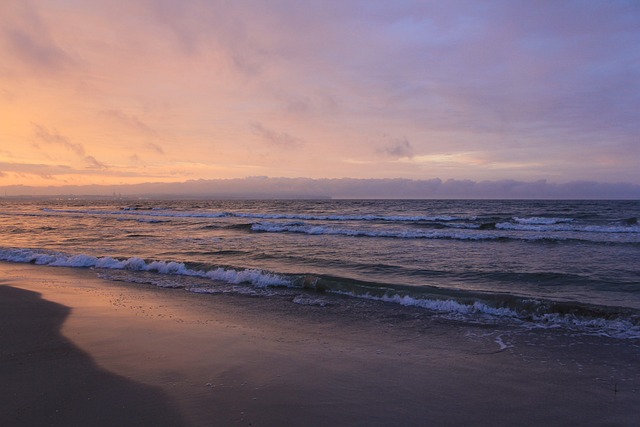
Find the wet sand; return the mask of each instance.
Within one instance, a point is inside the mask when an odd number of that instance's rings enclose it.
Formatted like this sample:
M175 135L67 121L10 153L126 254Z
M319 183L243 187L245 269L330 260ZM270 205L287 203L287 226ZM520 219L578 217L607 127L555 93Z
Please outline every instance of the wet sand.
M247 425L258 426L295 425L488 425L636 425L640 415L640 342L593 337L574 337L560 331L525 331L499 326L476 325L434 318L424 311L385 304L336 298L334 304L324 307L295 304L286 297L260 298L237 295L197 295L178 289L158 289L150 286L108 281L97 278L96 271L0 263L0 426L55 425Z

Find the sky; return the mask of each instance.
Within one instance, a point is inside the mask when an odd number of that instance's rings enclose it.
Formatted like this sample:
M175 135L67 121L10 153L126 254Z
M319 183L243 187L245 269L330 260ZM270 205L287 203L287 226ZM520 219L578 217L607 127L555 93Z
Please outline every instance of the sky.
M0 185L53 186L112 185L253 177L501 181L569 183L583 181L640 185L640 4L637 0L517 1L367 1L67 0L0 0Z

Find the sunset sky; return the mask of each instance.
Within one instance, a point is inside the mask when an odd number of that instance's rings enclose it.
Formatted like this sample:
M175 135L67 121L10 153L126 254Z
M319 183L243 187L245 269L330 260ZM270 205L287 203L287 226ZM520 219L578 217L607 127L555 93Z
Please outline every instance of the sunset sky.
M564 1L309 1L41 0L0 0L0 185L61 185L114 184L247 177L376 178L581 181L640 183L640 1Z

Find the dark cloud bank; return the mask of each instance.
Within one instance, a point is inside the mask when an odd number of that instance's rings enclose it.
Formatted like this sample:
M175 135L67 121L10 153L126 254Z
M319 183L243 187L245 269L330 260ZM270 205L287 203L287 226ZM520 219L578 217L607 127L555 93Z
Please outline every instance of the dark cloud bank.
M567 183L554 183L543 180L532 182L524 182L512 180L491 181L451 180L432 179L428 180L392 179L324 179L249 177L241 179L198 180L179 183L149 183L132 185L88 186L60 186L40 187L12 186L0 187L1 195L12 196L107 196L120 195L130 197L165 198L211 198L234 199L298 198L365 198L464 199L640 199L640 185L625 183L571 182Z

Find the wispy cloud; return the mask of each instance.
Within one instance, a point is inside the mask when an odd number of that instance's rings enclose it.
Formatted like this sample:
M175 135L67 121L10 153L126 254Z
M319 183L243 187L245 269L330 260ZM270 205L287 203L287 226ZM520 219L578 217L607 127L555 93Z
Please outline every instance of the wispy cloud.
M34 175L41 177L49 178L56 175L66 175L74 172L74 170L68 166L60 165L32 164L28 163L0 162L0 168L5 174L9 172Z
M254 134L260 136L262 140L272 145L286 148L290 148L299 146L304 142L299 138L295 137L285 132L278 132L264 126L260 123L253 123L249 126Z
M9 174L30 175L52 179L54 179L59 176L99 176L122 177L138 177L147 176L136 170L125 170L127 169L114 170L113 168L107 169L102 167L98 161L94 167L75 168L67 165L36 163L6 162L0 162L0 169L7 177ZM158 174L157 177L163 177L167 175Z
M88 167L96 169L109 169L108 165L105 164L97 160L92 156L85 156L84 159L88 164Z
M158 154L165 154L164 149L158 144L151 142L147 142L145 145L146 148Z
M81 144L71 142L69 138L58 133L58 131L54 129L50 131L43 126L37 124L33 124L36 138L40 141L50 144L62 146L74 152L76 155L84 160L88 168L101 169L106 169L109 167L104 163L99 161L93 156L86 154L84 146Z
M42 41L23 31L15 29L9 31L5 31L5 36L11 50L16 56L20 58L26 63L40 70L56 71L64 68L70 65L74 62L67 53L58 47L51 43Z
M157 132L135 115L127 114L119 110L111 109L103 111L106 116L131 129L151 136L156 136L159 134Z
M50 144L60 145L72 151L81 157L85 157L85 149L81 144L73 143L67 137L60 135L56 129L50 131L43 126L37 124L33 124L34 129L36 138L41 141Z
M41 75L49 75L58 73L78 65L78 61L66 50L57 43L48 26L43 20L37 10L31 6L30 2L16 2L9 0L0 11L8 12L4 18L0 18L0 32L4 41L4 46L8 55L19 60L29 70Z

